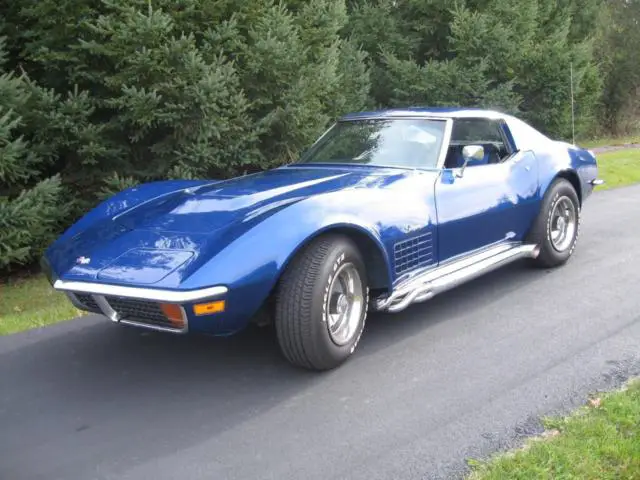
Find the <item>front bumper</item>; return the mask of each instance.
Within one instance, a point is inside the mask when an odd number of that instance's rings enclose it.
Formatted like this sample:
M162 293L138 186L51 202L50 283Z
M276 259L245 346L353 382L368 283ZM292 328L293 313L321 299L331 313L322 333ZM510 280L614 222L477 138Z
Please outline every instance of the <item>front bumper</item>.
M217 286L188 291L178 291L121 286L106 284L86 282L68 281L58 279L53 282L54 289L65 292L73 304L78 308L82 310L103 314L114 322L155 330L174 333L186 333L189 329L189 315L186 310L193 304L224 298L228 291L227 287ZM167 315L165 309L166 305L175 306L181 312L182 322Z
M229 290L223 286L216 286L197 290L185 291L179 291L120 286L106 284L83 282L56 280L52 286L58 290L102 295L106 295L138 299L168 303L188 303L201 301L226 294Z

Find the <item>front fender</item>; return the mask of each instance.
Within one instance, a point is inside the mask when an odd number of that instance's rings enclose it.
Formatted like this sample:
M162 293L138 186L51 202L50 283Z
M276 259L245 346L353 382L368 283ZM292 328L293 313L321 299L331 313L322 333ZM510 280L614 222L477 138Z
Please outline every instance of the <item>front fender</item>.
M204 285L222 285L228 288L224 325L225 330L232 332L244 328L270 295L282 273L295 255L314 238L323 233L336 229L348 229L366 236L375 244L388 265L388 260L379 235L374 226L346 212L324 213L318 203L312 201L297 203L269 217L241 235L227 246L184 281L180 287L187 290L200 288Z
M300 249L318 235L335 229L352 231L367 238L383 260L387 285L392 285L394 278L389 253L398 240L426 229L433 229L436 216L432 193L432 177L415 175L399 189L387 192L380 189L357 188L306 198L273 213L237 236L228 244L182 282L181 289L189 290L214 285L223 285L229 289L224 321L226 330L240 330L265 302L287 265Z

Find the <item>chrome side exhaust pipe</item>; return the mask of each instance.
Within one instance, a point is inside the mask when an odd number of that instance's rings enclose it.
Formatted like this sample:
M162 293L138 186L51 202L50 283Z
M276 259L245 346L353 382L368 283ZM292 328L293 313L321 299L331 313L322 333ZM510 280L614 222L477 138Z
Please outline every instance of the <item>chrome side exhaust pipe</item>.
M373 306L374 310L396 313L405 309L412 304L426 301L439 294L522 258L536 258L539 254L541 248L537 245L507 245L503 244L479 253L418 274L400 283L389 296L375 300Z

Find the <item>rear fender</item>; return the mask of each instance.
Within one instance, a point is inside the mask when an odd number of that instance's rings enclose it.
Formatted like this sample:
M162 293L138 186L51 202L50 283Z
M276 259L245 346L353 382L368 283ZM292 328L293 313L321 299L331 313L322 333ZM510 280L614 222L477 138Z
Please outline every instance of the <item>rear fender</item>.
M538 154L540 170L540 197L543 198L551 185L557 178L565 178L573 185L579 198L581 206L593 192L593 180L597 179L598 171L595 155L590 151L562 142L554 142L554 148L549 151Z

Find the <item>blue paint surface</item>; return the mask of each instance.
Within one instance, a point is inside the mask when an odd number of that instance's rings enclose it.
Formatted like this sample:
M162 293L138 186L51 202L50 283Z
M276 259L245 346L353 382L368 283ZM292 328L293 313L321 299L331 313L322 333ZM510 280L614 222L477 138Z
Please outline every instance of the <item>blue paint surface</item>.
M542 199L552 181L562 174L576 183L583 203L593 191L590 182L597 177L596 159L590 152L565 143L553 141L515 118L494 112L465 109L415 109L354 113L343 117L342 122L422 116L453 122L458 118L490 118L499 120L512 155L501 163L467 166L461 177L459 167L417 168L390 167L348 163L297 163L260 173L222 181L170 181L149 183L121 192L86 214L47 249L45 256L54 278L173 290L191 290L220 285L229 287L224 314L189 318L189 330L222 335L231 334L245 327L275 288L278 278L296 253L314 237L335 230L354 236L366 252L374 288L391 290L401 277L416 269L429 267L500 241L523 241L540 208ZM79 256L92 259L86 264L77 262Z

